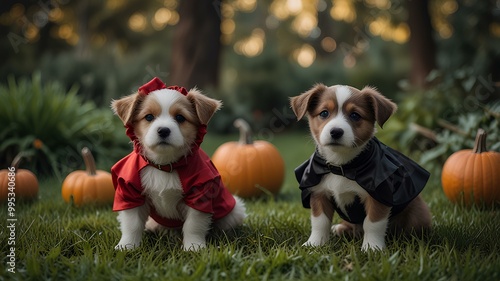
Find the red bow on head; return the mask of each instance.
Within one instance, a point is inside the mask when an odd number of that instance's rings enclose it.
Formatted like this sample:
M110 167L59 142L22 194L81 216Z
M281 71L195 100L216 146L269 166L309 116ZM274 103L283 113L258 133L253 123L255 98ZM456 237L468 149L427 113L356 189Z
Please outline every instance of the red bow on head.
M182 94L186 96L188 93L186 89L182 87L178 86L171 86L167 87L159 78L155 77L150 81L139 88L138 92L143 95L147 95L151 92L162 89L169 89L177 91Z

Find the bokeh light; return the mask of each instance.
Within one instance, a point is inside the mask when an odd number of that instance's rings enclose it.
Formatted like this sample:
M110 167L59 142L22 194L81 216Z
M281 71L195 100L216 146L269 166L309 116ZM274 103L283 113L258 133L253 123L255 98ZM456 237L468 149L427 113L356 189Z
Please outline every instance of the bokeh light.
M236 25L235 24L234 20L230 19L223 19L221 23L221 31L222 33L227 35L232 34L235 30Z
M265 33L261 28L257 28L252 31L251 36L245 39L240 40L235 43L233 47L236 53L249 57L254 57L262 53L264 46L265 37Z
M337 48L337 44L335 40L331 37L326 37L321 40L321 45L324 51L329 52L333 52Z
M165 8L160 8L155 12L154 16L151 21L151 23L154 29L158 31L163 29L167 24L171 16L171 11Z
M352 22L357 18L356 11L352 2L348 0L332 0L332 5L333 5L330 11L330 14L332 18L338 21L344 21L350 23Z
M146 18L143 14L139 13L134 13L129 19L128 24L130 29L136 32L140 32L144 30L145 30L147 23Z
M316 54L315 50L312 46L308 44L303 44L299 49L295 50L295 51L293 55L294 58L300 66L306 68L312 65L316 58Z
M317 25L317 20L316 16L311 13L307 12L303 12L296 17L292 23L292 29L296 31L300 36L305 37L309 36L313 30Z

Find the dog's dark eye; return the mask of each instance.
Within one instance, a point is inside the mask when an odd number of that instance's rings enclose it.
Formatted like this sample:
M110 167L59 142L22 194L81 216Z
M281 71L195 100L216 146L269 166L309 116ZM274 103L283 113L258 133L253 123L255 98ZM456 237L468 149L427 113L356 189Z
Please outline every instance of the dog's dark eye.
M154 115L150 114L148 114L145 116L145 120L149 122L153 121L154 119Z
M329 114L329 112L325 110L323 111L319 114L320 117L324 119L328 118Z
M354 113L351 113L349 117L350 117L350 119L356 122L360 120L361 118L361 116L356 112L352 112Z
M185 117L179 114L180 115L176 115L175 118L175 120L179 123L184 123L182 122L186 121Z

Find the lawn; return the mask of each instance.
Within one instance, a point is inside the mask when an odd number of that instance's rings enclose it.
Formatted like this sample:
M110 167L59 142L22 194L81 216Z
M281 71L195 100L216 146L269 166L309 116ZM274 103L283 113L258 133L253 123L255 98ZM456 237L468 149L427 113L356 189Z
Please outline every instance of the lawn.
M31 203L19 203L16 207L17 224L16 233L16 274L1 270L0 280L147 280L151 279L168 280L285 280L289 279L320 280L500 280L500 216L497 209L463 208L448 202L436 180L425 189L423 195L432 210L434 230L426 239L400 239L389 240L387 249L379 252L362 253L361 241L332 237L324 247L316 248L300 247L308 238L310 229L309 211L301 207L300 194L293 176L293 169L308 157L313 150L313 145L306 133L275 135L272 142L280 149L287 166L286 180L279 197L247 201L248 217L243 227L227 233L217 232L209 236L209 247L196 253L182 251L179 237L145 234L141 248L128 252L120 252L113 249L120 237L116 215L109 207L88 207L79 209L65 204L60 195L61 181L54 178L41 180L39 201ZM2 268L7 268L7 238L10 233L5 225L7 220L6 211L2 211L0 215L2 243ZM211 155L217 146L235 137L208 135L203 147Z

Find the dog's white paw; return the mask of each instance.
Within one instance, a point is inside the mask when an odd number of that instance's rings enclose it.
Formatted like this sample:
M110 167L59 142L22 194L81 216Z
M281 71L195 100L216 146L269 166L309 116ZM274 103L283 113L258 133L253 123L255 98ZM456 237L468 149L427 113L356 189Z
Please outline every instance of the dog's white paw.
M332 226L331 229L332 234L336 235L337 236L342 236L343 234L346 230L346 226L341 224L336 224Z
M137 248L141 244L129 243L121 243L121 242L117 245L116 245L114 249L117 250L123 251L128 250L132 250Z
M318 247L323 245L328 241L329 237L314 236L314 238L311 234L311 237L301 246L310 247Z
M386 244L385 243L385 233L387 226L387 220L383 220L376 222L371 222L367 217L363 224L364 234L363 238L362 251L374 250L376 251L385 249Z
M385 249L386 245L384 240L380 241L380 239L377 240L379 241L367 239L365 238L363 241L362 247L361 248L363 252L366 252L370 250L375 251L379 251Z
M343 236L352 237L360 237L363 235L363 231L362 226L343 223L339 224L336 224L331 227L331 231L333 235L341 237Z
M206 248L206 243L204 242L184 242L183 245L183 250L186 251L191 251L196 252L204 248Z
M315 242L316 241L308 241L310 240L307 241L301 245L304 247L317 247L323 245L323 244Z

